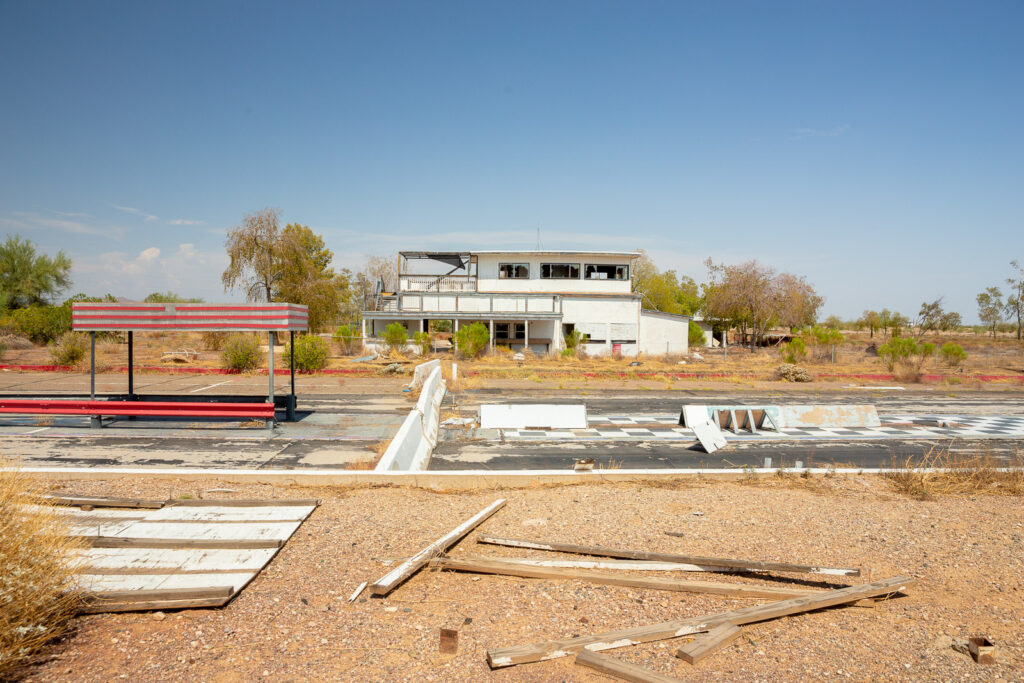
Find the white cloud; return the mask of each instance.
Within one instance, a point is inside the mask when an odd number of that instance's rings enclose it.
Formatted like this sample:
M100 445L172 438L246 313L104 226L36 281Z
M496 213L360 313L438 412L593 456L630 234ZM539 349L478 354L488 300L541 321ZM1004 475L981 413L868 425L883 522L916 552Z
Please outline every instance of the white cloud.
M68 220L64 218L54 218L34 212L17 211L9 214L18 218L0 218L0 222L9 226L25 230L40 230L55 229L74 234L93 235L110 235L109 231L98 228L81 221ZM52 212L59 215L71 215L69 214L61 214Z
M159 257L161 252L159 248L155 247L151 247L142 251L137 258L136 261L143 263L152 261Z
M144 221L150 222L157 221L158 217L133 207L111 204L110 206L123 212L143 218Z
M201 220L177 219L172 219L167 222L171 225L181 225L192 226L203 225L206 223Z

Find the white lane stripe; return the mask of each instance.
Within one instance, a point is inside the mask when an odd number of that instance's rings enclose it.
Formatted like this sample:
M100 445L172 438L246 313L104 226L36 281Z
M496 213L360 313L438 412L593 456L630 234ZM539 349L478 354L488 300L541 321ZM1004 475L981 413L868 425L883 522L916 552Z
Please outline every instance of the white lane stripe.
M196 393L208 389L235 381L233 380L228 380L203 387L191 391L188 393Z
M26 432L26 435L30 434L34 434L45 430L50 429L50 427L44 427Z

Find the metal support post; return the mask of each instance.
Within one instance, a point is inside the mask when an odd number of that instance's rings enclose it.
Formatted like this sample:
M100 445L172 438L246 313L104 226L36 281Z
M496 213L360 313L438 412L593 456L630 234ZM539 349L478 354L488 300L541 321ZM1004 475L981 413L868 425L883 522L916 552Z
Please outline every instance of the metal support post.
M294 346L295 342L295 332L290 330L290 394L287 407L287 421L295 421L296 396L295 383L295 373L296 375Z
M128 355L128 400L135 400L134 391L133 364L133 331L127 331Z
M274 332L268 333L268 401L272 406L274 403ZM274 418L268 418L266 422L266 427L271 430L274 425Z
M90 335L90 401L96 401L95 380L95 374L96 332L91 330ZM93 428L98 428L102 426L102 416L90 416L90 426Z

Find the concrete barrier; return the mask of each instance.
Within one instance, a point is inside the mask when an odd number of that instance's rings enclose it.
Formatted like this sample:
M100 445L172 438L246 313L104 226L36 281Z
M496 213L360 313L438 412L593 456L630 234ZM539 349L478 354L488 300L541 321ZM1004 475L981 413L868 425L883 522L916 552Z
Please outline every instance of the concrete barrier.
M482 429L584 429L588 428L586 406L582 404L485 404L480 406L480 424Z
M437 443L440 417L440 405L446 392L446 388L439 361L434 361L422 365L436 363L423 382L423 386L416 407L411 411L398 430L375 468L375 472L420 471L425 469Z
M436 359L417 365L414 370L413 378L409 385L410 389L414 390L422 386L433 370L442 366L440 360Z
M749 416L757 418L756 428L766 428L772 426L778 429L812 427L876 427L881 425L875 406L864 404L800 404L796 405L733 405L707 406L708 416L723 429L748 428L748 411L759 414ZM680 422L681 426L689 426L681 413Z

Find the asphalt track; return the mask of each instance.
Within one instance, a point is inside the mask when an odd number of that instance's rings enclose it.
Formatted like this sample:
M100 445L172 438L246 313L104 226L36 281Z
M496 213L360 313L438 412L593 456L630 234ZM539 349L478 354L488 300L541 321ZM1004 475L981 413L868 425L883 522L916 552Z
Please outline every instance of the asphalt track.
M89 429L86 417L0 416L0 454L29 466L102 467L192 467L260 469L347 468L372 458L381 443L391 438L413 404L400 390L404 378L341 378L329 376L298 376L299 422L281 424L274 431L232 423L161 420L117 420L101 430ZM763 467L769 457L773 466L826 466L834 464L868 468L894 466L933 452L988 453L1009 463L1024 450L1023 440L1003 439L966 440L924 439L732 442L726 450L710 456L690 441L509 441L493 440L442 440L429 467L433 470L490 470L569 469L577 458L594 458L598 467L627 469ZM576 394L543 388L477 389L446 397L441 414L473 416L481 403L586 403L591 415L639 415L672 413L684 404L873 403L882 414L950 415L1024 415L1024 394L1019 387L1006 386L983 391L957 391L950 387L931 387L900 391L873 387L869 389L787 391L587 389ZM203 395L260 395L266 388L267 376L199 376L150 374L136 376L136 392L185 395L199 399ZM0 393L81 396L88 392L88 376L53 373L0 374ZM111 374L97 376L98 393L122 393L127 388L125 375ZM288 380L277 381L278 394L286 392Z

